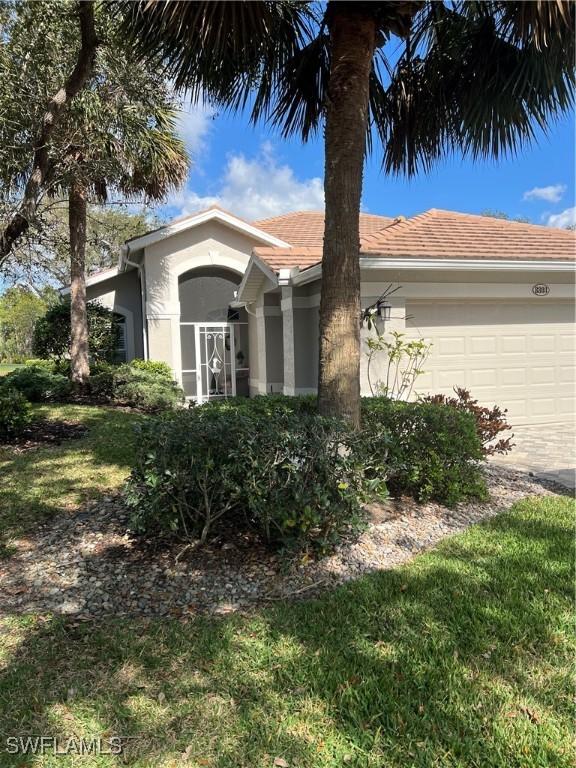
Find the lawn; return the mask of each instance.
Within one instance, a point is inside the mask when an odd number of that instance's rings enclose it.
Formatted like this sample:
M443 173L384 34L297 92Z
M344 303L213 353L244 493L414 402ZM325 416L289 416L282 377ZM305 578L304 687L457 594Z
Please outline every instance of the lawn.
M0 448L0 557L9 538L23 533L37 521L46 519L56 513L74 510L84 501L118 489L129 472L134 437L133 426L143 416L118 409L70 405L54 406L34 406L36 417L79 421L90 427L86 437L65 442L58 446L46 447L23 453L16 453L9 448Z
M0 363L0 376L1 376L5 375L18 368L25 367L22 365L18 364L14 364Z
M96 624L80 624L47 617L5 618L0 624L5 649L0 657L0 735L36 734L84 737L111 734L132 737L123 756L16 758L0 751L0 766L99 766L257 768L284 766L305 768L516 767L573 766L570 738L572 732L573 588L573 503L565 497L524 500L508 512L449 540L401 569L373 574L309 602L275 603L252 614L210 619L135 621L110 620ZM79 452L80 461L97 454L93 435ZM124 471L118 457L112 477Z

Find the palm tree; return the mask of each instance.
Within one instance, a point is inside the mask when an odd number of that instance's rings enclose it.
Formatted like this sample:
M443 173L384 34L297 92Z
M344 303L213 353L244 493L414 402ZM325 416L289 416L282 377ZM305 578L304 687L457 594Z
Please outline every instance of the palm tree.
M87 84L81 98L76 101L60 124L56 146L60 153L54 163L55 179L50 192L55 195L68 194L71 294L71 379L81 391L90 374L85 272L87 203L106 203L111 192L125 200L161 200L173 188L179 186L187 176L189 161L183 142L176 134L177 113L173 97L169 93L164 79L156 73L153 67L131 62L125 54L117 26L100 15L98 29L102 41L95 63L93 76Z
M68 188L68 215L70 247L71 305L71 345L70 349L71 379L81 390L90 375L88 327L86 304L86 271L85 264L87 233L87 202L107 203L109 187L121 195L123 200L133 200L143 197L147 200L162 200L171 189L180 185L186 178L188 170L188 157L183 144L175 132L176 112L163 105L140 124L132 120L126 125L116 123L108 132L92 134L93 126L88 126L84 151L80 152L67 170L63 182ZM91 138L103 140L101 144ZM150 125L155 118L156 126Z
M495 157L518 150L573 104L574 4L566 0L524 2L437 0L397 2L331 1L321 7L305 2L255 0L251 2L183 2L179 0L142 0L117 4L137 56L161 62L178 87L234 110L249 108L252 120L268 119L286 135L298 134L305 140L324 126L326 207L320 316L319 409L324 413L340 415L359 424L360 308L359 221L364 158L376 138L381 142L383 169L388 173L414 174L455 150L474 158Z

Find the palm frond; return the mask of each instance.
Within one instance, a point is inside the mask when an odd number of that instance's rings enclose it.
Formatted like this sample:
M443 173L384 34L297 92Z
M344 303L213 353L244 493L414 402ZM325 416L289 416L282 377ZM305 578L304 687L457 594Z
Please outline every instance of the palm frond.
M512 23L510 11L504 14L506 3L462 3L449 7L439 2L429 6L417 26L418 43L415 55L401 57L391 81L376 110L377 123L384 149L384 166L387 171L413 174L420 170L428 170L437 159L456 150L474 157L494 157L517 152L527 141L535 139L537 127L546 133L556 116L567 111L574 103L574 32L571 23L562 25L546 36L547 46L541 49L542 37L523 21L521 26ZM573 7L565 9L573 20ZM524 30L524 37L519 38L519 29Z

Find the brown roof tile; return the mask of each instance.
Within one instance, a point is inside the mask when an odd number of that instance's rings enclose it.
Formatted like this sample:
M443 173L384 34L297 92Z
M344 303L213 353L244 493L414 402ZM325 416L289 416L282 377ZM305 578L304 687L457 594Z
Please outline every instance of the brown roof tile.
M362 254L386 257L466 259L517 260L573 260L576 253L576 234L566 230L478 215L466 214L436 209L432 209L422 214L399 222L376 234L365 237L362 246Z
M361 255L400 258L517 260L574 260L576 255L576 233L560 229L485 216L431 209L426 212L408 219L387 220L383 217L369 216L385 222L385 226L368 231L379 222L367 222L361 237ZM287 229L281 235L279 228L269 232L294 244L292 249L265 247L254 248L254 252L275 270L294 267L306 269L321 261L322 255L321 241L314 247L304 247L293 234L291 240ZM266 221L275 222L292 217L285 227L294 226L300 214L289 214ZM313 240L311 220L302 219L309 225L301 240ZM323 214L317 214L316 233L323 224ZM254 226L264 227L261 222L254 222Z
M317 247L322 248L324 231L324 211L297 211L266 219L253 221L252 225L296 247ZM360 234L361 238L369 234L375 233L392 224L394 220L388 217L362 213L360 217Z
M290 269L296 267L302 270L320 262L322 258L322 247L308 247L284 248L266 247L254 247L253 253L260 258L271 268L276 271L283 269Z

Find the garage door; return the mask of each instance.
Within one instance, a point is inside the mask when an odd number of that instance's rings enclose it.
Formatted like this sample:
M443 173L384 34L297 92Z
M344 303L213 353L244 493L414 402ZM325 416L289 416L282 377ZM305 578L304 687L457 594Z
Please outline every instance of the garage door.
M508 409L509 422L514 425L572 421L574 417L574 349L574 309L570 302L544 301L504 302L478 301L456 302L408 301L406 310L408 335L423 337L433 343L431 354L424 366L426 373L417 382L417 391L450 394L454 386L466 387L481 403L488 405L497 404Z

